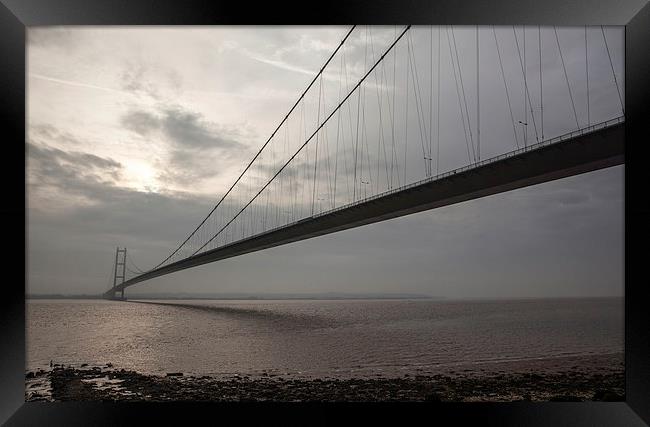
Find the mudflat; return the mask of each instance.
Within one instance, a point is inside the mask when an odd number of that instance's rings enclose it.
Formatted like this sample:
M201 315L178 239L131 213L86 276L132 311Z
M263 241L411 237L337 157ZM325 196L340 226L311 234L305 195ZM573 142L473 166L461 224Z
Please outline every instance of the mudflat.
M436 374L383 378L296 378L265 373L256 376L238 375L227 377L195 376L174 372L158 375L144 374L108 366L78 367L56 365L51 369L26 373L26 401L48 400L53 401L325 401L527 401L624 401L624 373L622 355L566 357L561 362L557 359L503 362L480 368L461 367Z

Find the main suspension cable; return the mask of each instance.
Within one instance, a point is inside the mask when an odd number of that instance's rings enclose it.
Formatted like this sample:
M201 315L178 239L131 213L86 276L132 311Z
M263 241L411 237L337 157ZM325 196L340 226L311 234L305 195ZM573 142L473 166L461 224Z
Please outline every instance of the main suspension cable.
M355 86L329 115L323 121L311 135L285 163L263 187L257 192L255 196L242 207L236 215L211 238L192 254L193 257L208 244L213 240L224 230L256 199L285 168L302 150L338 110L361 85L370 74L384 58L387 54L411 27L409 24L382 55L378 61L371 67Z

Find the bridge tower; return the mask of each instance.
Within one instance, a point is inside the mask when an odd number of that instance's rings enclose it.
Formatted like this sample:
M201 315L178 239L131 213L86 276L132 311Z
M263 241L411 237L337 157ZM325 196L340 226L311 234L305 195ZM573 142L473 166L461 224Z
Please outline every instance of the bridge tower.
M121 249L118 246L116 250L115 263L114 275L113 286L113 297L115 297L115 288L118 283L118 279L122 279L121 280L120 284L125 281L125 274L126 264L127 248ZM124 290L122 287L121 294L121 298L124 299ZM118 274L118 270L121 265L121 274ZM119 254L123 254L120 262Z

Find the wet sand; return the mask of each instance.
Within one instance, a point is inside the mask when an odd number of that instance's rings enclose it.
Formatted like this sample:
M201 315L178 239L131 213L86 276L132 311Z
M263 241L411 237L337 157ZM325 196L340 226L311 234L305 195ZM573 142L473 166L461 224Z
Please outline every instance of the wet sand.
M148 375L122 369L114 369L110 364L100 367L56 365L52 368L26 372L26 401L79 401L88 400L111 401L457 401L624 401L624 372L622 355L595 355L506 362L448 368L438 374L410 375L388 378L298 378L265 373L256 376L238 375L227 377L195 376L171 372L164 375Z

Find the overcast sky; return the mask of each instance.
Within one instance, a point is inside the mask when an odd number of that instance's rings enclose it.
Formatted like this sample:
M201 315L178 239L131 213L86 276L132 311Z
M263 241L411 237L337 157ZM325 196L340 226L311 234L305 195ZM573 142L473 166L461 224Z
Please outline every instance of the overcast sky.
M28 293L100 293L108 288L116 246L127 247L134 263L146 270L164 259L206 215L279 123L348 30L344 27L31 27L28 31L28 139L27 143L28 217ZM299 242L190 269L136 285L132 292L361 292L419 293L449 297L601 296L623 295L623 166L611 168ZM568 98L551 95L566 85L551 29L544 29L545 94L546 136L558 135L587 120L584 83L584 29L558 29L576 110L575 116ZM623 34L621 28L606 28L612 64L608 61L600 27L589 28L591 124L620 115L620 103L612 77L612 67L623 90ZM495 42L490 28L484 28L481 37L482 97L495 103L481 109L485 157L512 149L513 132L507 109L497 60L486 44ZM462 165L463 144L459 118L452 119L456 98L450 97L448 113L442 112L445 161L441 171ZM514 80L519 58L507 52L515 41L511 26L498 29L506 75ZM461 54L472 58L473 29L458 29ZM413 48L428 54L429 28L419 28L413 35ZM531 103L536 104L539 94L534 69L540 65L531 56ZM375 30L377 48L388 43L394 27ZM471 72L476 63L466 62L468 105L475 95ZM509 82L518 115L523 113L520 88ZM362 59L350 51L351 76L360 75ZM531 27L528 44L537 43L537 30ZM443 81L443 99L446 88L456 97L455 89Z

